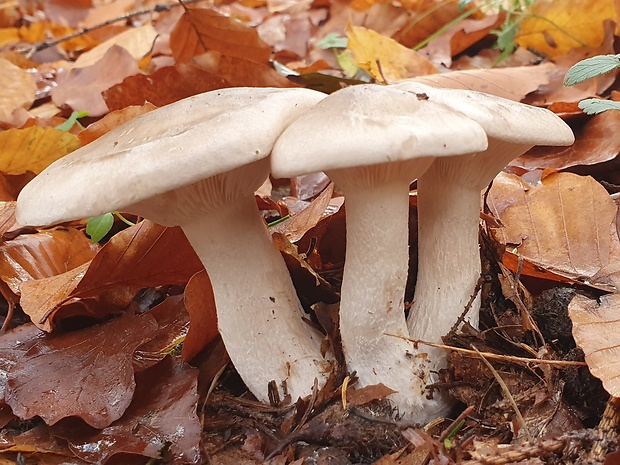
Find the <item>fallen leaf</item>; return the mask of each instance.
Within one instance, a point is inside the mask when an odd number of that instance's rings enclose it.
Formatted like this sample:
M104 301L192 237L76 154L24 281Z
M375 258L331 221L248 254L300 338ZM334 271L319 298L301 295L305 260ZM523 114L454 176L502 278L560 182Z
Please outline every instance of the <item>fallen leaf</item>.
M88 111L89 116L100 116L110 111L101 93L116 84L120 83L127 77L140 73L136 60L123 48L117 45L113 45L106 52L102 58L93 65L83 68L77 68L59 76L57 86L53 88L51 94L53 102L58 106L67 105L77 111Z
M18 108L28 109L34 101L37 88L35 81L28 72L20 68L4 58L0 58L0 88L2 88L2 93L0 93L0 122L9 123L13 122L13 111Z
M16 415L23 419L28 419L38 415L48 424L53 424L66 417L77 416L93 427L104 428L122 416L133 397L135 384L132 367L132 357L135 349L154 335L158 325L148 313L139 316L127 315L104 324L42 340L32 347L15 364L8 374L5 400Z
M189 281L185 289L184 299L184 303L190 318L190 328L184 343L182 353L183 360L189 362L204 348L215 339L219 335L217 323L217 316L214 296L210 280L206 271L202 270L193 276Z
M69 440L69 446L76 456L91 463L104 463L115 454L134 454L154 458L162 458L168 464L197 464L201 456L199 448L201 425L196 413L198 400L197 387L197 370L169 356L161 362L145 371L136 374L136 387L133 401L121 419L106 427L99 432L86 432L73 429L66 431L54 431Z
M599 164L614 159L620 152L620 134L615 131L610 131L609 128L620 126L620 111L609 111L593 116L583 127L575 131L575 144L568 147L535 147L509 164L515 166L529 170L542 169L564 170L574 166Z
M147 23L140 27L131 28L123 32L100 44L91 50L79 56L73 64L75 68L82 68L94 65L101 60L111 47L115 45L121 46L133 57L136 62L142 59L152 49L157 33L151 23Z
M6 283L13 292L19 295L19 286L25 281L42 279L64 273L88 262L95 256L99 246L93 243L81 232L75 229L56 229L42 231L36 234L21 235L14 239L3 243L0 247L0 279Z
M620 294L611 294L600 297L598 302L594 300L581 295L576 295L568 306L569 315L573 325L572 333L576 343L584 352L586 361L592 375L600 379L608 393L615 397L620 397L620 359L619 355L620 349Z
M566 54L570 49L585 45L591 47L596 47L600 45L603 39L603 30L601 26L604 20L617 17L614 8L614 3L606 0L537 0L533 5L530 15L526 16L518 30L515 42L524 48L531 48L540 53L553 57Z
M78 148L80 144L76 136L67 132L54 129L33 126L25 129L11 129L0 132L0 171L6 174L16 175L23 174L29 171L38 174L55 161Z
M208 51L215 51L227 56L245 59L257 63L267 63L271 55L271 48L259 36L257 31L244 25L235 19L227 17L212 9L206 9L188 8L177 24L170 36L170 45L176 62L180 64L189 62L192 58Z
M129 106L120 110L116 110L111 112L98 121L89 126L84 130L79 133L78 137L82 146L87 144L100 137L120 125L135 118L140 115L158 108L152 104L148 102L140 106Z
M526 66L486 69L478 69L459 71L454 71L446 73L418 77L406 80L418 82L435 87L440 87L460 89L467 89L486 93L516 101L521 101L528 94L537 90L540 86L549 82L549 77L555 68L552 63L533 66Z
M439 73L434 65L422 54L407 48L390 38L369 29L349 24L346 30L348 41L347 50L351 51L358 66L367 72L378 82L391 83L412 77Z
M366 404L372 401L382 399L397 392L390 388L382 384L377 384L375 385L371 385L365 386L359 389L353 389L351 388L347 390L346 398L347 402L353 405L358 406Z
M539 184L531 187L514 174L501 173L495 179L487 199L489 208L505 227L494 230L494 235L498 241L537 266L574 280L597 285L609 286L610 282L597 280L597 274L612 261L618 260L612 254L612 240L618 241L615 225L617 207L605 189L591 177L565 173L555 173L543 178Z

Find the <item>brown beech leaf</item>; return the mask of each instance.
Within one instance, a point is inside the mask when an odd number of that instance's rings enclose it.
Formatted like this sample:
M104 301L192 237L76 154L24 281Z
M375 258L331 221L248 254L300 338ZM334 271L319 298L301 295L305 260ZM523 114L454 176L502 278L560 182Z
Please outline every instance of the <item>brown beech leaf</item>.
M277 72L270 63L257 63L246 59L224 55L214 52L208 52L194 58L194 64L204 70L223 79L232 87L293 87L292 82Z
M616 205L603 187L590 176L580 176L570 173L555 173L545 177L536 187L531 187L515 175L502 173L495 179L487 200L490 209L505 227L497 229L495 233L496 239L535 265L571 279L593 285L607 286L611 284L607 279L599 280L596 275L612 261L618 260L612 256L614 239L617 243L617 234L615 230Z
M211 9L203 9L189 8L183 15L170 35L170 46L177 64L186 63L195 56L200 55L208 51L215 51L227 56L241 58L258 63L267 63L271 55L271 47L260 38L256 30L244 25L233 18L227 17Z
M190 324L190 318L184 304L184 296L181 294L168 297L161 303L149 310L149 314L155 318L159 326L158 334L152 339L139 347L134 354L134 370L137 372L142 371L152 366L162 360L170 353L175 353L180 344L183 342L183 351Z
M380 383L380 384L365 386L359 389L348 389L346 397L347 402L353 405L358 406L363 405L375 400L382 399L397 392L390 388Z
M122 416L132 399L135 387L132 365L133 352L141 344L152 338L157 329L157 322L148 314L137 316L129 314L105 324L45 339L32 347L15 364L8 374L5 399L16 415L23 419L39 416L48 424L53 424L66 417L77 416L93 427L104 428Z
M569 147L536 147L515 160L511 164L528 170L543 169L563 170L572 166L585 165L592 165L614 159L620 152L620 136L619 131L610 131L609 128L620 127L620 111L608 111L594 116L575 134L576 143Z
M90 116L100 116L110 111L101 93L116 84L121 83L126 77L135 75L140 72L136 61L126 49L114 44L96 64L83 68L72 69L64 75L59 76L57 85L53 89L51 93L53 101L57 106L67 105L77 111L88 111Z
M85 145L95 140L116 127L156 108L152 103L148 102L141 106L135 105L129 106L125 108L111 112L98 121L94 123L84 130L79 133L78 137L82 145Z
M459 71L417 77L409 80L437 87L467 89L486 93L516 101L522 101L527 94L536 91L542 84L547 84L555 68L554 64L548 63L543 65L533 66L526 66L486 69L478 69Z
M620 397L620 294L611 294L599 297L599 302L581 295L576 295L568 306L569 315L573 325L572 333L577 344L584 352L586 361L592 375L600 379L608 393L615 397Z
M76 136L67 132L54 129L33 126L25 129L10 129L0 133L0 171L6 174L15 175L23 174L29 171L38 174L53 162L78 148L80 144Z
M287 220L270 228L270 232L277 232L283 234L288 238L290 242L296 242L302 238L304 234L316 225L326 213L326 210L329 205L333 192L333 182L303 210L297 213Z
M60 229L47 230L32 234L21 235L14 239L3 243L0 247L0 279L5 282L15 294L20 294L19 286L25 281L42 279L62 274L88 262L93 258L99 248L98 244L93 244L82 232L72 228Z
M163 106L193 95L230 86L225 79L189 63L162 68L149 75L140 74L128 77L121 83L111 87L103 93L106 103L111 110L121 110L129 105L142 105L146 102L150 102L158 107Z
M184 298L185 307L189 313L190 323L189 332L185 340L182 351L182 357L184 361L191 361L198 353L218 336L217 318L215 301L210 279L205 269L192 276L185 289Z
M140 288L174 284L185 285L192 276L203 268L202 264L180 228L167 228L146 220L142 222L123 231L112 238L96 256L76 289L75 297L83 298L98 295L101 291L122 286Z
M166 464L194 464L200 462L199 446L201 427L196 411L198 402L197 385L197 370L184 364L177 359L168 357L161 362L145 371L136 374L136 387L133 401L121 419L99 431L87 431L82 428L59 425L53 429L54 433L68 440L70 448L76 456L91 463L103 464L116 454L130 454L163 459Z

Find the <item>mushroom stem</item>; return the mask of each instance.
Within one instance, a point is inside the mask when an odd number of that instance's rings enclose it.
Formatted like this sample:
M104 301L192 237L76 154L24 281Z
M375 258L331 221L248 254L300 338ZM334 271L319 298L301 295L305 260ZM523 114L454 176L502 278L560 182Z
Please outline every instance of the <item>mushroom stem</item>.
M303 312L287 269L279 252L274 245L257 208L254 195L240 197L226 207L215 209L181 226L185 234L208 271L212 281L217 311L219 329L231 360L250 391L261 401L268 402L268 382L275 380L282 393L289 392L293 401L310 393L316 377L321 385L329 370L326 361L320 359L320 335L302 320Z
M398 392L389 396L402 414L415 421L423 422L432 417L426 414L430 405L425 395L425 387L428 383L427 370L423 369L424 359L415 356L416 351L411 342L387 334L409 337L404 311L404 297L408 268L408 222L409 208L408 195L410 178L427 168L432 158L395 163L391 166L355 168L356 175L340 170L331 171L327 173L345 193L347 251L341 293L340 316L340 329L343 347L349 370L356 372L362 386L381 383ZM381 181L372 178L388 178ZM424 408L424 417L419 416ZM410 177L403 173L413 173Z

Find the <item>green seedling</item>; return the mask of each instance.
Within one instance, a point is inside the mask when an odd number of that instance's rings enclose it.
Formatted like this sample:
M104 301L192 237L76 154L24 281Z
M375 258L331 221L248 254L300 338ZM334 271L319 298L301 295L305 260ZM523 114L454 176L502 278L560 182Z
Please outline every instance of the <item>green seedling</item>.
M81 118L88 116L89 112L87 111L73 111L69 118L63 123L57 126L55 129L67 132L76 124L81 129L85 129L78 120Z
M443 442L444 447L448 450L453 447L455 445L452 439L463 427L465 424L465 420L463 420L457 424L450 432Z
M571 86L592 78L605 74L614 70L620 68L620 54L616 55L601 55L582 60L571 67L565 75L564 82L564 86ZM591 115L598 114L608 110L620 110L620 102L593 98L580 101L578 105L586 114Z
M109 233L114 223L114 216L130 226L136 225L121 215L117 210L103 215L89 218L86 228L86 233L91 239L92 243L98 243Z

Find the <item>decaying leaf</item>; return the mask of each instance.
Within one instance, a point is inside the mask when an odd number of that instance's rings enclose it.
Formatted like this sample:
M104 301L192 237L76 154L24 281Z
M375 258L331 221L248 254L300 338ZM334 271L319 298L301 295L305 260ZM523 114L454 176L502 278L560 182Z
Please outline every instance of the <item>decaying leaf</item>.
M84 130L78 135L80 141L83 146L89 143L120 125L135 118L140 115L153 110L157 107L148 102L140 106L129 106L121 110L117 110L109 113L100 120L94 123Z
M93 427L103 428L120 418L131 402L135 387L132 365L133 352L141 344L154 336L158 323L148 314L138 316L128 315L105 324L42 340L32 347L15 364L8 374L5 399L16 415L24 419L39 415L47 424L53 424L68 416L77 416Z
M582 348L585 354L585 359L592 374L601 380L606 390L614 397L620 397L620 294L611 294L600 297L598 302L594 300L581 295L575 295L568 308L570 318L573 324L573 335L578 346Z
M612 241L618 241L615 225L617 207L605 189L591 177L584 177L569 173L554 173L544 178L538 185L531 187L515 175L501 173L495 180L487 200L490 209L501 221L504 227L496 230L495 235L499 241L535 265L574 280L604 286L614 285L606 280L600 281L597 274L611 262L619 259L612 254Z
M3 58L0 58L0 88L2 88L2 93L0 93L0 122L9 122L13 121L12 114L15 109L22 108L29 108L32 104L34 100L37 87L35 82L29 73Z

